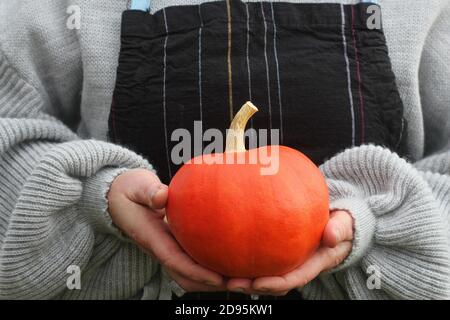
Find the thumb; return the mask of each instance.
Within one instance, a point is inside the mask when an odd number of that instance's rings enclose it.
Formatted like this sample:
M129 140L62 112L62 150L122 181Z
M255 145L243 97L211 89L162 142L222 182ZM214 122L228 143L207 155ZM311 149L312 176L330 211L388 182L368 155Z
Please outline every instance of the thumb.
M168 196L168 187L162 183L158 177L153 173L147 170L139 169L135 169L126 173L127 177L127 196L132 201L151 208L151 209L156 210L163 209L166 204Z
M168 188L165 184L160 184L152 189L150 192L149 203L150 208L154 209L155 210L163 209L166 205L168 197Z
M339 243L345 241L349 241L353 239L353 219L351 215L346 211L333 211L331 215L324 232L322 240L323 244L327 247L332 248L336 247Z

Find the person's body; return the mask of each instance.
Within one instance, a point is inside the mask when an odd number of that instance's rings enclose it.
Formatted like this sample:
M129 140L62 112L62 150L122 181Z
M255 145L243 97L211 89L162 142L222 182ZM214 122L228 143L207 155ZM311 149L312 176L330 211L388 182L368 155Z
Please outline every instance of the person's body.
M309 299L340 298L450 298L450 123L450 4L447 0L417 1L379 1L383 11L384 29L407 123L406 148L409 163L386 148L371 145L357 146L335 156L320 166L330 188L332 217L324 233L323 246L306 264L285 277L225 280L220 276L196 264L182 251L169 233L159 210L165 206L167 190L147 160L133 152L108 142L108 120L115 83L120 44L121 15L129 1L13 1L1 0L0 5L0 298L89 298L93 299L168 298L172 291L221 291L228 290L254 294L282 295L290 290L302 287L303 296ZM70 265L80 266L82 274L82 290L69 290L66 285ZM69 5L79 5L81 12L81 28L77 31L66 27ZM155 11L170 5L191 5L205 1L161 1L151 1ZM367 286L371 266L380 272L380 287L372 290ZM148 143L161 136L148 137ZM318 3L341 1L306 1ZM163 265L168 275L160 270Z

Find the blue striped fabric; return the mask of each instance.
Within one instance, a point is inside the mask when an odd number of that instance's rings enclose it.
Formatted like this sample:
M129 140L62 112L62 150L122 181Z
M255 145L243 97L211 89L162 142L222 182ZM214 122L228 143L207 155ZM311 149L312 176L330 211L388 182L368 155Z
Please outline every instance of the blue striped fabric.
M150 11L151 5L151 0L131 0L131 2L130 9L133 10ZM360 0L361 3L371 3L378 4L378 0Z

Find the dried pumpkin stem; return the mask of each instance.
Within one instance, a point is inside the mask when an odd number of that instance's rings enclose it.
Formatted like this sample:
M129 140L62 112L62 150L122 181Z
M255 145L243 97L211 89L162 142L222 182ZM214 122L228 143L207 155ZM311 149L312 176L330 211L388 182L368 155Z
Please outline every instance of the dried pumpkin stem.
M246 102L241 108L234 118L230 126L230 128L227 134L226 142L226 146L225 153L236 152L246 152L245 143L245 139L244 135L246 126L250 118L258 111L257 107L250 102Z

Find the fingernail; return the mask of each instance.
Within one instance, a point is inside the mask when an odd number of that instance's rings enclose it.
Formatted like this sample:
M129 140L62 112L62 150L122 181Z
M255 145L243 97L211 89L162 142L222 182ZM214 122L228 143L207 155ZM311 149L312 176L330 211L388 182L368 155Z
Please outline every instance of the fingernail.
M163 185L160 185L152 191L150 195L150 199L153 199L157 193L161 190L162 186Z
M341 230L338 228L337 228L334 230L336 242L338 243L340 242L342 237L341 236Z
M239 293L243 293L246 291L242 288L236 288L232 290L234 291L233 292Z

